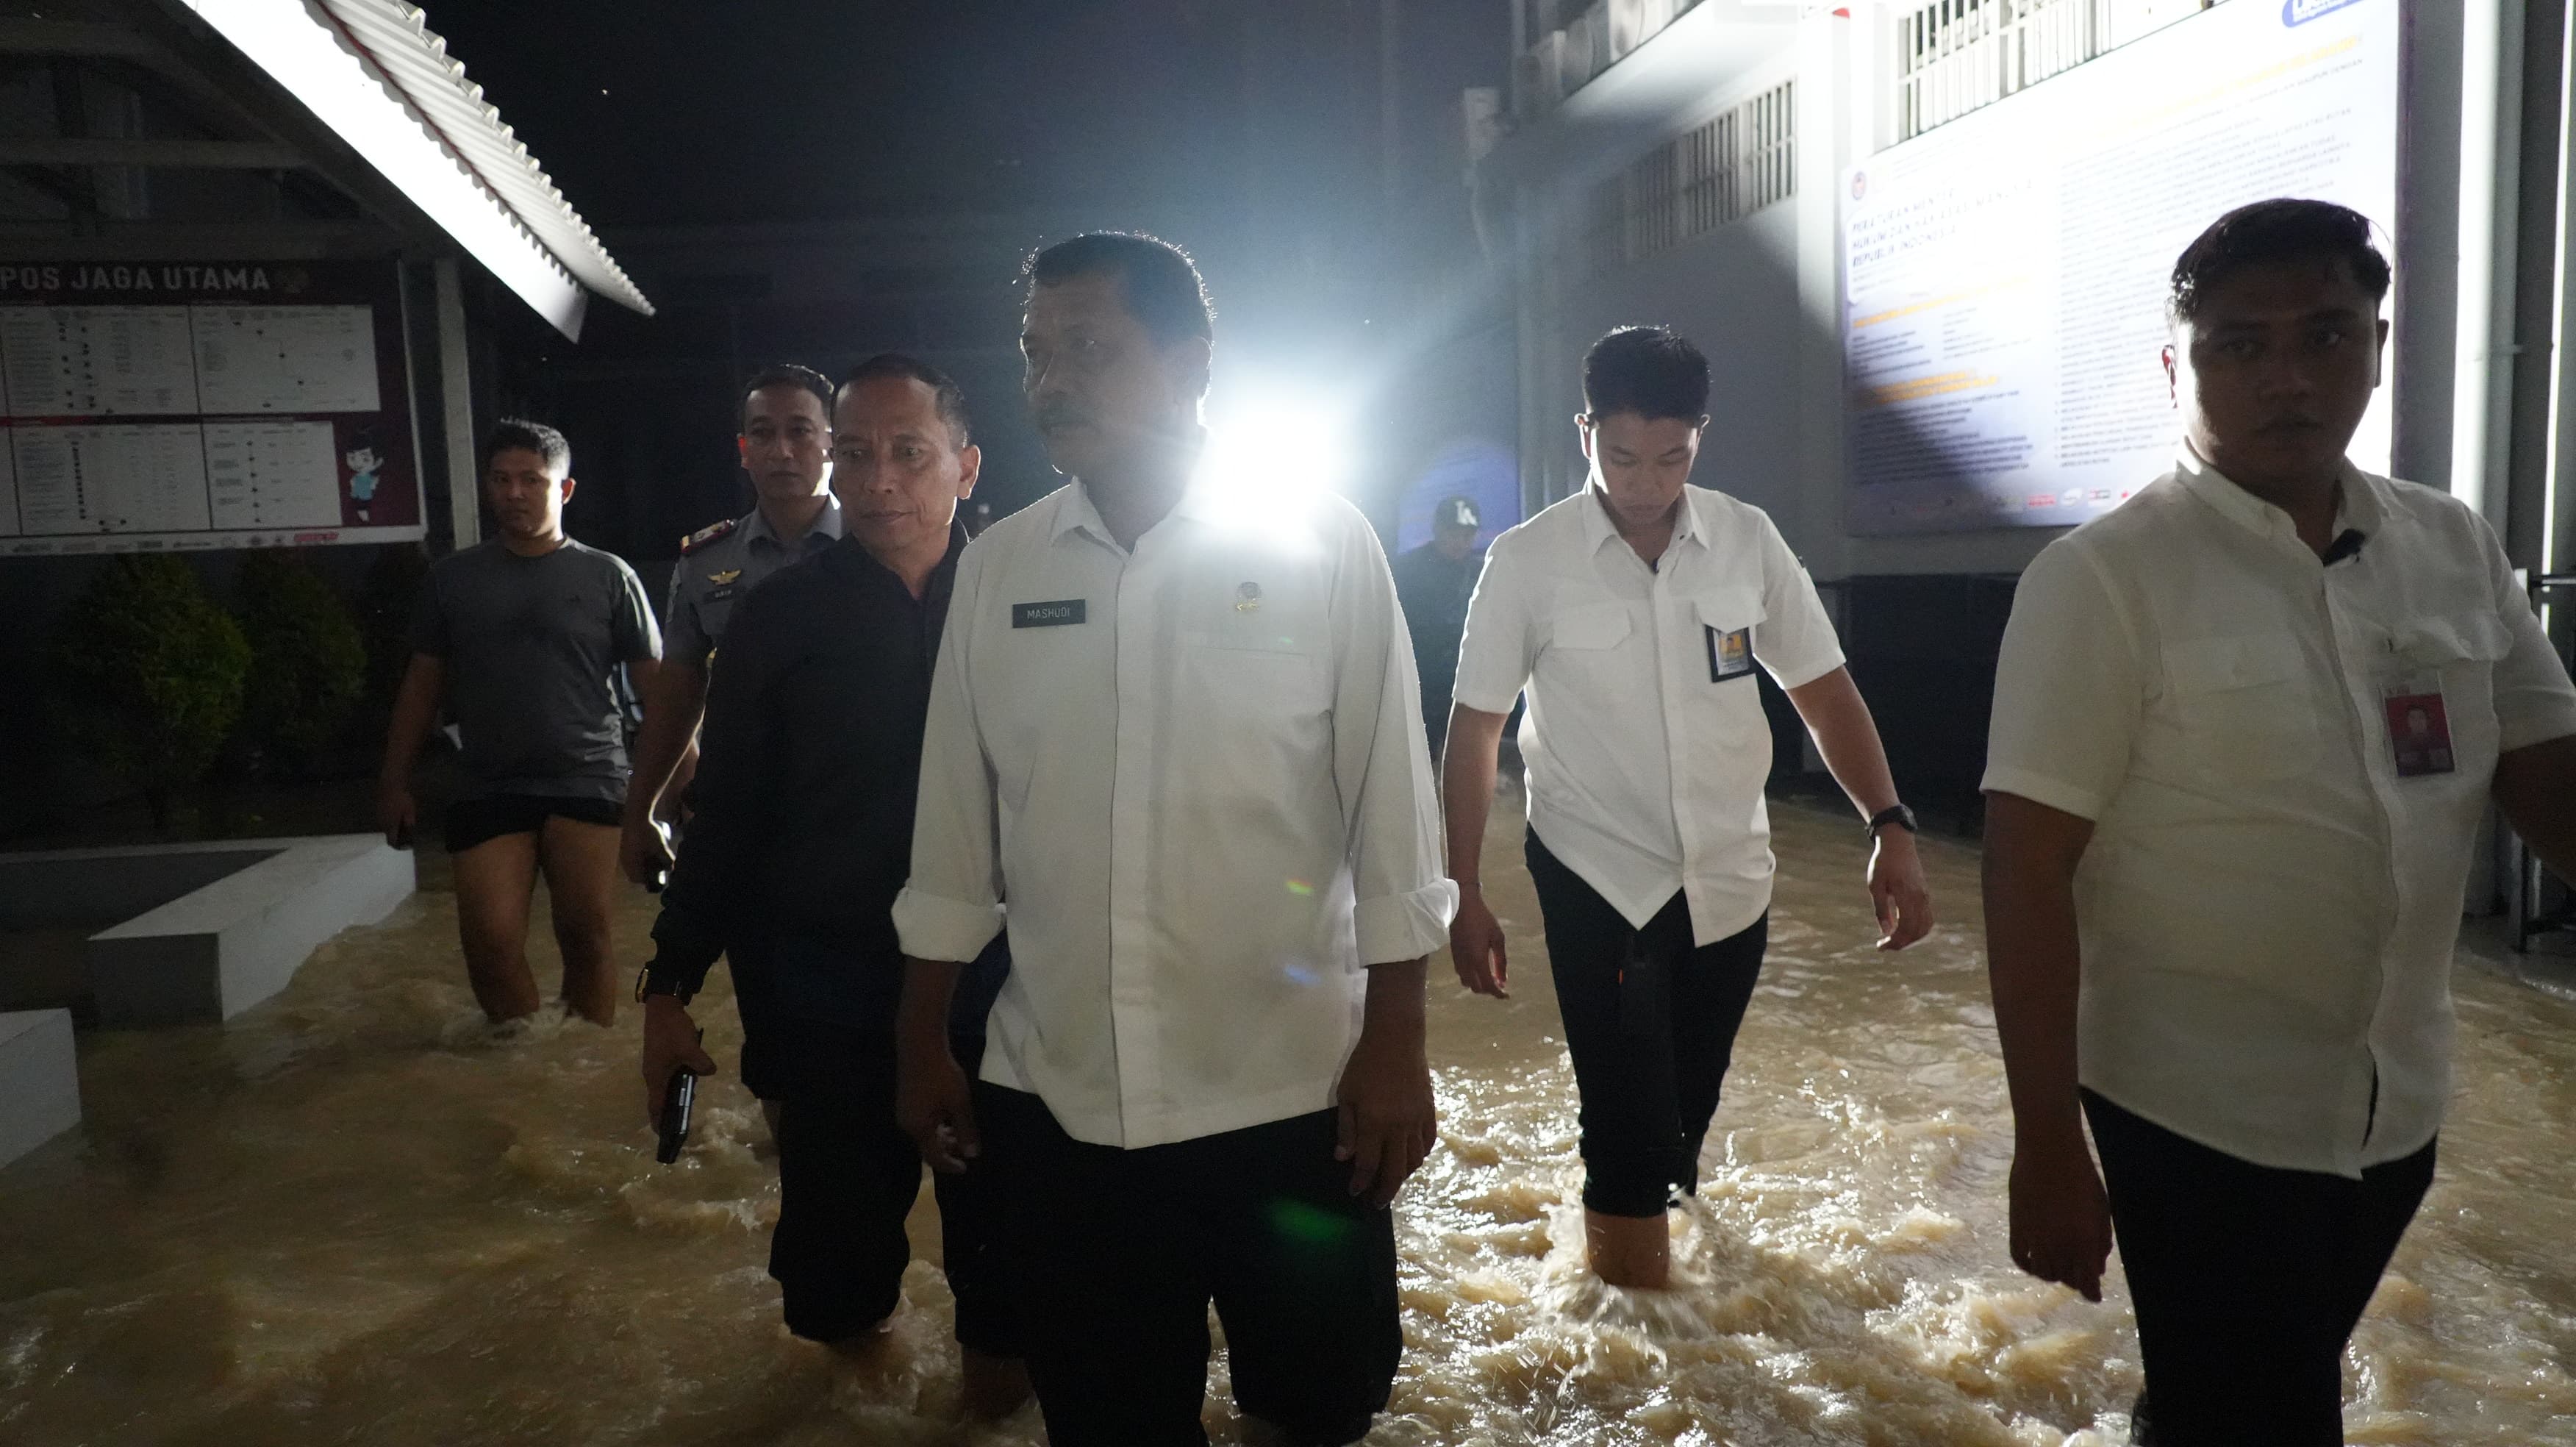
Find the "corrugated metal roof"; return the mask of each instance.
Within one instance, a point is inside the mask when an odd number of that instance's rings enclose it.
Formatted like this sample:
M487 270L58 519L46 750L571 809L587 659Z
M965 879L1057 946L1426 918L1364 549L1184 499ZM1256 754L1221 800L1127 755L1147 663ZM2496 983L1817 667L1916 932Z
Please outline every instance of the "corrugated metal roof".
M444 39L427 29L422 8L397 0L312 0L340 28L342 35L411 105L446 148L534 243L546 250L583 286L636 312L652 315L654 307L622 270L477 85L467 80L463 64L448 56Z

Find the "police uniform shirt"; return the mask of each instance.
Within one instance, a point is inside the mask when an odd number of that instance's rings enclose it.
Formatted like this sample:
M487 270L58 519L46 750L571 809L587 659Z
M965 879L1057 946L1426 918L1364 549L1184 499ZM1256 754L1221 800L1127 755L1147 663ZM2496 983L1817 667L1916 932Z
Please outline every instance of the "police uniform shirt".
M701 667L722 638L732 611L740 598L777 571L828 548L842 537L842 511L838 499L826 494L824 508L808 531L793 544L781 539L760 508L742 518L715 525L686 541L671 580L666 629L666 656L672 661Z
M2245 491L2187 449L2174 469L2117 509L2049 545L2022 576L2000 653L1984 786L2094 822L2074 883L2082 963L2077 1049L2081 1083L2129 1111L2198 1143L2262 1166L2345 1175L2413 1155L2436 1135L2449 1093L2454 1020L2447 981L2498 754L2576 733L2576 694L2491 529L2456 497L2344 467L2338 533L2359 532L2361 550L2328 566L2299 538L2287 513ZM2439 711L2439 751L2411 746L2408 726Z
M1470 607L1454 691L1456 702L1485 713L1507 713L1526 685L1529 707L1518 737L1527 767L1529 825L1552 852L1637 928L1651 921L1677 891L1686 895L1696 943L1708 944L1750 927L1769 909L1774 868L1763 790L1772 759L1771 735L1753 674L1757 662L1785 689L1805 685L1843 665L1839 642L1807 573L1763 510L1709 489L1686 486L1672 538L1653 569L1618 534L1599 497L1587 487L1496 539Z
M1008 920L1014 969L991 1016L985 1080L1038 1096L1074 1140L1131 1149L1202 1137L1328 1109L1361 1027L1368 965L1419 959L1443 944L1457 895L1442 866L1436 802L1410 652L1383 552L1361 514L1331 495L1251 497L1204 478L1167 517L1122 549L1078 482L991 526L965 552L935 678L925 739L911 877L893 912L906 954L932 960L970 961Z

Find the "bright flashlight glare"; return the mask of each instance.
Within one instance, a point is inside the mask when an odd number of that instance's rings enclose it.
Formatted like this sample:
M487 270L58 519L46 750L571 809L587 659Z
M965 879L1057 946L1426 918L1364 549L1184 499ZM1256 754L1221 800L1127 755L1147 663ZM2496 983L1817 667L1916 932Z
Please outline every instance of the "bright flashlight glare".
M1351 466L1345 422L1336 409L1318 399L1287 393L1256 393L1211 414L1206 460L1210 481L1249 501L1276 502L1311 493L1341 491L1350 478Z

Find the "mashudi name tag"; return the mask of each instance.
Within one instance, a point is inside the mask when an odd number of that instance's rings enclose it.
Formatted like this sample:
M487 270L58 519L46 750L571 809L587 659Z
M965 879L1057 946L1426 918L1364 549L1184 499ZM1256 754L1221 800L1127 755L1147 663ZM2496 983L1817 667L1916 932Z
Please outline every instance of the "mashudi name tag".
M1019 628L1078 625L1086 622L1086 599L1018 603L1012 606L1012 627Z

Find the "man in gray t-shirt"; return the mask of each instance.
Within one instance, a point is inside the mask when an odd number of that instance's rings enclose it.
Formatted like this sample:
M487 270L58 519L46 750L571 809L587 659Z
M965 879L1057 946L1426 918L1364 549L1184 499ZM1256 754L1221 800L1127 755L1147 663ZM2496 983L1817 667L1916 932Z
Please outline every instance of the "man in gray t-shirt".
M613 1022L616 995L610 951L609 908L628 764L614 674L624 666L638 691L650 681L660 653L659 634L639 581L625 562L563 536L560 511L573 490L568 445L554 428L504 420L485 443L482 486L500 535L435 563L418 599L410 631L414 654L397 697L379 789L379 816L390 843L406 846L417 818L408 775L443 698L457 727L467 785L446 816L444 835L453 860L463 947L476 999L496 1023L532 1015L541 1001L523 952L530 896L542 869L564 964L563 998L569 1008L602 1025Z
M657 656L655 625L636 575L618 558L570 540L542 555L522 556L497 539L454 553L433 566L416 602L409 639L415 651L447 662L447 710L459 729L470 800L510 794L622 801L628 768L621 713L611 674L622 663Z

